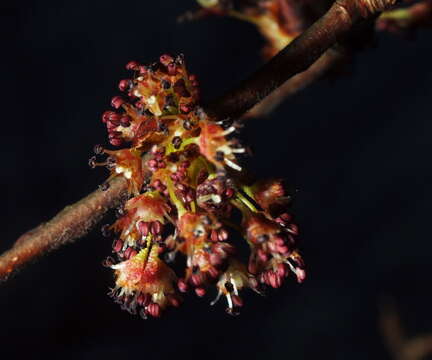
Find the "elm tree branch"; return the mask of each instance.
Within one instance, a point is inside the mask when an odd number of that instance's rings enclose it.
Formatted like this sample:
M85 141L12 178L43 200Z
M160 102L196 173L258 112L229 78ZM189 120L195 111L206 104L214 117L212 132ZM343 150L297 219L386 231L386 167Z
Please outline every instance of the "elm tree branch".
M318 59L324 52L348 34L353 26L363 19L374 17L394 4L397 0L337 0L325 15L291 43L259 70L234 89L206 107L206 111L216 119L236 118L242 115L283 83L297 74L304 71ZM126 194L127 184L123 178L119 177L111 180L109 189L105 191L97 190L78 202L65 208L51 220L23 234L16 242L11 249L0 255L0 279L6 280L9 276L26 263L52 250L86 235L102 218L107 211L119 205Z

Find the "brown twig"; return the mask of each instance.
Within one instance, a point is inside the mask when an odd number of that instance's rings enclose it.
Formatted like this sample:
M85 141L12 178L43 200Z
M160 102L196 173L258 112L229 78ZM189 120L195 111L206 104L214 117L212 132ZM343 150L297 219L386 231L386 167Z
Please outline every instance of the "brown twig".
M244 81L237 87L230 91L210 105L214 115L219 118L238 118L247 111L290 78L295 75L306 70L328 49L347 35L352 28L359 20L372 17L394 5L397 0L337 0L323 17L316 22L275 56L270 61Z
M25 233L17 240L12 248L4 253L0 257L0 279L5 280L15 271L21 266L43 254L48 252L85 235L100 221L107 211L119 205L127 193L127 181L122 177L116 177L109 182L110 186L106 191L97 190L87 196L76 203L66 207L61 211L52 219Z
M407 7L396 9L384 12L377 21L376 26L378 30L393 32L397 33L409 30L413 30L420 27L428 27L432 26L432 0L424 0Z
M239 117L279 86L293 76L305 70L317 60L324 52L338 41L342 36L346 35L355 23L360 19L374 16L394 4L397 0L337 0L326 14L300 36L285 48L267 64L236 88L207 107L206 111L215 118L223 119L227 117ZM96 225L107 211L119 204L126 191L126 181L119 177L111 181L111 187L105 192L98 190L76 203L64 209L50 221L37 227L21 236L13 247L0 256L0 279L7 279L10 274L29 261L51 250L85 235L90 229Z
M420 360L432 353L432 335L430 334L419 335L413 338L408 339L405 334L400 317L393 299L389 298L385 298L380 305L379 324L382 335L388 349L393 359L398 360Z
M345 60L345 53L337 49L330 48L314 63L305 71L294 76L278 88L271 93L246 113L244 114L243 119L263 117L267 115L277 107L282 102L288 97L303 89L324 76L326 73Z

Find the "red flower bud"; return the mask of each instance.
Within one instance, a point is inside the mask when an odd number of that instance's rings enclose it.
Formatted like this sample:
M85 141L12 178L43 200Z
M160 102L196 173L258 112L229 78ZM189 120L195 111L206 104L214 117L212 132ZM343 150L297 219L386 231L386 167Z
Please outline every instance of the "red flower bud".
M184 293L187 292L188 288L188 286L184 279L179 279L177 283L177 285L180 291Z
M161 313L161 311L160 306L156 303L152 303L147 306L147 311L149 314L150 315L157 318L158 317L160 317Z
M131 82L129 79L124 79L120 81L118 86L120 91L124 91L128 90L129 86L130 88Z
M110 144L112 144L114 146L121 146L123 142L122 139L118 138L112 138L109 140Z
M125 103L125 101L122 97L118 96L116 96L111 99L111 106L117 109L121 107L121 105Z
M198 297L202 297L205 296L206 292L207 291L203 288L199 287L197 288L195 288L195 292Z
M126 64L126 69L129 70L138 70L139 66L140 66L138 62L134 61L131 61Z
M165 66L167 66L175 60L169 55L165 54L164 54L162 55L161 55L159 59L161 63Z

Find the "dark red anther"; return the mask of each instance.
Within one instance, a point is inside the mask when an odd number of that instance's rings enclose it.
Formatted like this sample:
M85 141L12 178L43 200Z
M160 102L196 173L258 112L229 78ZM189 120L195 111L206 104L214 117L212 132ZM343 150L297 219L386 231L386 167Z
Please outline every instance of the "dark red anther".
M286 222L290 222L292 219L292 215L291 215L287 213L284 213L279 216L282 219Z
M181 183L177 183L176 186L177 189L182 192L186 190L186 186L185 185Z
M139 66L140 66L138 62L134 61L131 61L126 64L126 69L129 70L138 70Z
M120 96L114 96L111 100L111 106L117 109L121 107L121 105L125 103L125 100Z
M143 75L147 74L148 70L149 69L145 66L141 65L138 70L139 70L139 74L142 75Z
M234 189L230 188L227 188L225 191L225 195L227 198L231 198L233 197L235 192Z
M128 259L131 257L131 254L133 250L133 248L129 247L124 251L124 256L127 260Z
M171 141L175 149L179 149L182 143L182 141L181 137L177 136L173 137L172 141Z
M168 74L171 75L176 75L177 70L177 66L172 62L167 65Z
M115 130L118 127L118 123L117 125L114 123L110 121L109 120L106 124L108 132L111 132Z
M138 252L136 251L138 250L132 249L128 255L128 259L132 258L137 255Z
M102 266L109 268L115 264L115 260L111 257L107 257L102 263ZM111 296L110 293L109 295Z
M223 260L223 259L220 255L215 253L211 253L209 256L209 261L212 266L218 266L222 264Z
M218 234L217 230L212 230L211 233L210 237L213 242L217 242L218 240Z
M151 300L151 296L149 294L141 293L140 294L137 298L137 303L138 305L143 307L147 306L150 302Z
M167 297L170 303L173 307L179 307L180 305L180 301L177 297L173 296L169 296Z
M183 128L186 130L192 130L193 126L191 122L187 119L186 118L183 122Z
M122 132L116 131L110 131L108 135L109 140L110 139L115 138L120 138L122 136Z
M257 255L261 262L266 262L268 261L268 257L267 253L263 250L262 249L258 249L257 254Z
M279 246L281 246L285 245L285 241L282 237L278 236L275 236L274 239L275 244Z
M256 278L254 277L249 277L249 285L252 289L256 289L258 286L258 282Z
M147 165L151 168L157 168L158 162L154 159L152 159L148 161Z
M278 274L272 271L269 271L267 277L268 275L268 281L269 285L273 287L274 288L278 288L280 287L282 283L281 278L277 275Z
M277 251L277 247L276 243L272 242L269 242L267 245L269 251L272 252L277 252L278 250Z
M287 276L288 274L288 270L286 265L282 263L280 263L277 265L277 269L276 271L278 275L278 276L282 278Z
M287 230L293 234L293 235L297 236L299 233L298 226L295 224L291 224L289 225Z
M192 274L190 279L192 284L195 286L200 286L202 283L202 276L201 278L200 274Z
M157 220L151 223L151 232L153 235L157 235L161 233L163 227L161 222Z
M150 228L150 226L148 222L140 221L138 224L138 228L141 235L145 237L148 235Z
M188 286L185 280L183 279L179 279L177 283L177 284L179 291L184 293L187 292L188 288Z
M180 168L185 169L185 170L189 168L190 164L191 164L190 161L186 160L182 162L181 161Z
M189 189L189 190L186 194L185 196L186 202L190 203L191 202L195 200L195 194L193 190L194 189Z
M113 138L109 139L110 144L114 146L121 146L123 142L123 140L119 138Z
M112 114L107 122L107 128L113 127L113 126L115 127L120 125L120 120L121 118L119 114L113 113L115 114Z
M253 261L249 261L248 265L248 269L249 273L254 274L258 273L257 272L257 264Z
M289 254L290 250L289 250L288 246L284 245L283 246L279 246L278 245L277 250L280 254L285 255Z
M227 230L222 228L222 229L219 230L218 235L218 240L220 241L224 241L228 239L228 234Z
M109 121L116 123L119 123L119 121L122 115L115 112L111 112L109 115L108 120Z
M112 116L118 115L113 111L105 111L102 116L102 122L105 123L112 118Z
M186 171L185 171L181 169L176 172L176 176L178 180L178 181L182 181L186 178L187 174L186 176Z
M259 282L263 283L264 284L269 284L268 277L268 276L267 272L264 272L259 275Z
M159 59L161 63L165 66L167 66L175 60L171 57L171 56L167 54L162 54L164 55L161 55Z
M206 290L204 288L200 287L196 288L195 287L195 292L198 297L201 297L205 296L206 292Z
M128 79L124 79L120 81L118 86L120 91L124 91L128 90L131 84L131 81Z
M150 315L154 317L160 317L161 313L161 309L159 305L156 303L152 303L147 306L147 311L149 314Z
M208 270L209 275L214 279L218 278L220 274L220 273L216 268L212 267L211 266Z
M120 252L122 250L123 246L123 241L122 241L119 239L118 239L114 241L112 246L113 250L113 252Z
M234 305L238 307L242 307L243 305L243 300L237 295L231 295L231 298Z
M126 115L126 116L121 117L120 120L120 124L124 127L129 127L131 123L132 120L131 117Z
M302 283L306 278L306 274L305 270L300 268L296 268L296 275L298 283Z
M179 108L180 108L181 112L185 113L189 113L192 109L191 106L185 104L181 104Z

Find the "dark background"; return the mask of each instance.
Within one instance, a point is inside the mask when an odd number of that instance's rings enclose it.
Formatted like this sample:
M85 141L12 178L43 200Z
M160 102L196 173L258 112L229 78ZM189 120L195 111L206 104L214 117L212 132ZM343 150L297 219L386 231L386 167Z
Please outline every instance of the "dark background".
M167 312L160 320L145 321L121 311L105 294L113 282L111 272L100 265L110 251L111 243L96 230L74 244L65 247L30 266L0 288L0 341L2 358L113 359L139 357L145 359L211 359L222 358L273 359L389 359L377 323L379 301L383 293L394 297L409 337L431 331L431 221L432 183L431 146L432 55L431 30L424 30L413 40L380 34L377 46L358 55L351 72L333 82L320 82L292 97L268 118L249 121L241 136L256 152L250 167L259 176L281 176L298 189L294 210L302 231L303 251L308 267L308 280L300 286L290 280L282 289L269 292L267 298L245 293L246 306L239 318L226 315L222 304L209 308L209 299L189 298L179 310ZM194 1L141 1L25 1L1 5L1 160L2 209L0 251L7 249L21 233L52 217L57 211L94 190L108 176L105 169L90 170L87 165L94 144L107 142L100 116L117 90L118 80L127 76L124 66L130 59L150 63L163 53L184 53L190 70L199 76L205 100L221 94L261 65L258 51L264 42L251 25L220 17L187 24L177 25L176 16L195 6Z

